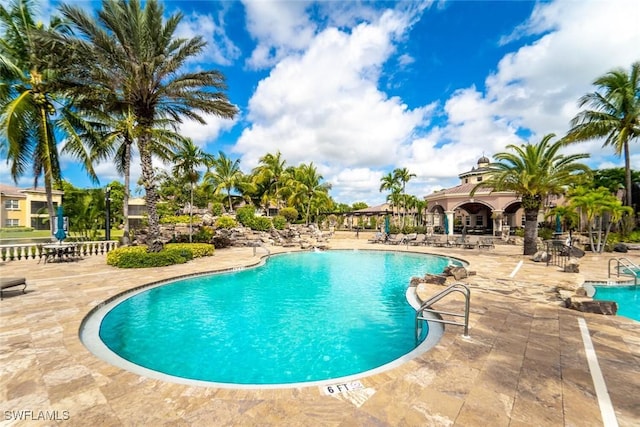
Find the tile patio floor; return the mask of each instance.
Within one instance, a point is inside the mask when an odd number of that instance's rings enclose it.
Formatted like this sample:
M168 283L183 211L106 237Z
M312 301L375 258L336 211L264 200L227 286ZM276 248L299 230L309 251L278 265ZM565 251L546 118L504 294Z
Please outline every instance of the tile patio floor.
M374 245L350 234L335 236L328 245L333 249L374 248L449 254L467 260L476 275L465 280L472 288L469 338L463 338L461 328L448 326L442 339L432 350L392 370L360 379L366 389L336 396L325 396L318 386L272 390L226 389L181 385L143 377L107 364L88 351L78 339L79 324L91 308L121 291L150 282L184 274L246 265L257 262L252 248L219 249L215 256L181 265L149 270L122 270L106 266L104 256L93 256L74 263L38 264L36 260L7 262L0 265L0 276L26 276L29 285L27 294L9 292L0 304L0 425L135 426L253 426L600 426L604 425L579 325L579 318L586 323L619 426L640 426L640 323L624 318L579 313L559 307L557 287L567 295L585 280L605 280L609 254L582 258L579 273L565 273L521 256L521 247L497 246L495 251ZM439 306L456 310L462 302L455 298ZM521 259L524 263L513 278L508 277ZM640 254L628 253L629 258L640 264ZM435 289L420 287L421 294L435 293ZM57 421L36 420L43 416L53 416ZM28 417L27 421L15 420L18 414ZM274 246L271 253L285 250Z

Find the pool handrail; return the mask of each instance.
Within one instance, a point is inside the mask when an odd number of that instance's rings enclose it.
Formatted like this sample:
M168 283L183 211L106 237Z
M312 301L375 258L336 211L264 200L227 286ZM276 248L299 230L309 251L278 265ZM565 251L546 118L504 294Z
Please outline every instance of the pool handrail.
M421 334L420 321L430 321L464 327L464 337L469 337L468 330L470 303L470 289L465 283L458 282L451 285L445 289L424 301L416 312L415 326L416 340L418 342ZM453 292L457 292L462 293L465 297L465 309L464 313L455 313L432 309L432 305ZM424 312L434 313L440 315L448 315L458 317L464 317L464 323L437 318L425 317Z
M617 262L616 271L616 277L619 277L621 273L620 270L621 266L627 268L628 272L623 272L622 274L630 275L634 277L634 284L637 285L638 283L638 272L640 272L640 267L634 263L626 257L611 257L608 262L608 275L609 279L612 276L611 271L612 260Z

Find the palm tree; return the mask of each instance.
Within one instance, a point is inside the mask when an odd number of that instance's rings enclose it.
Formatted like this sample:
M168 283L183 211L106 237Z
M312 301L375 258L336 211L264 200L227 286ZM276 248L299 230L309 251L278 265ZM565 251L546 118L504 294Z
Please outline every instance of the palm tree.
M594 253L601 253L604 249L610 231L613 224L618 224L624 215L632 213L632 208L628 206L623 206L621 202L604 187L600 187L598 190L583 188L576 189L571 196L571 205L579 209L585 216L589 232L589 238L591 249Z
M405 219L407 211L408 206L407 205L406 184L411 180L411 178L416 176L416 174L410 173L407 168L397 168L393 171L393 175L395 179L401 186L401 192L403 196L403 207L402 226L404 227L405 223Z
M273 200L275 200L278 209L280 206L280 196L279 187L286 169L286 160L282 159L280 151L276 151L276 155L269 153L259 159L260 163L252 172L257 185L262 187L266 190L264 199L268 212L268 203Z
M310 222L310 215L312 203L319 200L326 202L328 198L328 192L332 184L322 182L323 176L318 173L316 168L312 163L307 164L303 164L291 170L287 177L286 185L290 189L289 202L290 206L299 204L304 206L305 220L307 226Z
M97 104L115 107L120 111L131 108L140 131L136 136L141 162L141 181L145 190L149 224L148 246L150 251L157 251L161 249L157 204L158 198L152 160L156 142L151 131L160 120L169 120L174 123L180 123L184 117L202 123L206 122L201 114L210 114L225 118L233 118L237 112L237 108L228 102L226 95L221 91L226 89L223 75L216 70L191 72L184 72L183 68L190 59L200 54L206 44L201 37L185 39L175 37L176 29L182 18L182 14L176 13L165 19L163 7L155 0L148 0L142 8L139 0L104 0L95 20L82 9L68 5L61 6L62 15L69 20L79 34L77 38L59 39L58 43L74 58L83 58L82 62L72 60L66 70L68 77L65 89L76 96L91 96Z
M392 203L392 208L400 205L400 202L398 198L395 194L401 194L401 184L399 180L397 175L392 172L389 172L380 179L381 183L379 189L380 192L387 190L391 192L386 199ZM391 202L391 200L392 199L395 201Z
M56 57L35 40L36 32L65 33L69 30L60 18L52 17L48 28L34 20L33 0L13 0L8 9L0 4L0 26L2 33L0 40L0 151L6 152L12 178L16 181L31 167L34 175L34 186L37 186L39 176L43 174L49 217L55 215L52 197L53 185L61 186L61 170L56 136L67 137L63 149L79 159L93 181L97 181L88 152L81 148L75 133L76 129L86 126L79 115L67 104L69 100L61 97L57 89L58 74L52 65Z
M178 176L183 175L190 186L189 225L189 242L192 242L193 201L193 195L194 187L200 178L200 173L196 168L206 165L213 160L213 156L204 152L193 143L191 139L185 139L177 151L173 155L172 159L174 163L172 171L174 175Z
M220 194L222 190L226 190L229 207L229 212L233 211L231 195L231 191L236 188L242 177L242 173L239 167L240 163L239 159L233 161L221 151L219 153L219 157L212 159L208 165L210 169L205 175L203 179L205 183L212 186L214 194Z
M597 86L599 91L586 94L579 99L579 107L586 106L590 109L579 112L571 121L571 128L564 139L567 143L605 138L603 146L612 146L617 156L624 155L625 163L626 205L631 206L632 202L632 184L630 160L629 143L640 136L640 62L634 62L628 74L624 69L615 69L596 79L593 84Z
M471 196L480 188L489 188L493 191L512 191L520 196L525 215L524 255L533 255L537 250L538 222L538 215L546 197L550 195L562 195L568 185L577 183L584 176L590 174L590 169L585 165L576 161L587 158L588 154L563 155L558 153L565 143L561 140L551 143L554 134L548 134L537 144L524 144L520 146L510 145L505 147L515 152L500 152L493 157L498 161L489 165L492 170L486 179L476 185L471 192Z

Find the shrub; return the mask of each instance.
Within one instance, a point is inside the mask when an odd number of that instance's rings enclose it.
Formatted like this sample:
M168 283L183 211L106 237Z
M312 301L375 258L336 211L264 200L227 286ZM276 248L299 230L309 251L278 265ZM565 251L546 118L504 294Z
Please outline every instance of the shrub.
M174 250L174 249L190 251L192 258L197 258L205 256L210 256L214 254L214 247L212 244L204 243L170 243L165 245L165 248L169 250Z
M251 206L244 206L236 210L236 218L239 223L247 227L251 227L251 223L255 215L255 209Z
M193 235L192 240L193 242L202 243L209 243L213 237L214 235L214 231L211 227L203 226Z
M158 223L165 224L188 224L190 220L189 215L168 215L160 218ZM199 223L200 219L196 217L193 217L193 223Z
M216 221L214 225L215 229L230 229L235 227L238 225L237 221L233 218L229 216L220 216Z
M133 247L118 248L107 253L107 264L122 268L138 268L159 267L184 263L191 259L192 255L191 251L183 249L165 249L159 252L152 253L147 252L146 246L137 246Z
M211 207L211 211L214 216L218 216L222 215L224 211L224 207L222 203L218 202L214 202L216 203L212 203Z
M543 240L548 240L552 239L555 231L547 227L543 227L538 229L538 237L539 237Z
M228 237L224 236L215 236L212 241L213 244L216 249L228 248L227 247L231 246L231 241Z
M293 222L297 219L299 214L297 210L295 208L291 207L286 207L279 210L279 215L285 217L288 222Z
M272 218L273 227L278 230L282 230L286 227L287 221L285 217L281 215L276 216Z
M266 217L254 217L251 223L250 227L252 230L263 231L267 231L271 230L272 226L272 222L270 218Z
M184 263L192 259L195 253L199 256L204 256L213 254L213 246L205 244L167 244L161 252L149 253L146 246L135 246L118 248L107 253L107 264L121 268L140 268L159 267Z

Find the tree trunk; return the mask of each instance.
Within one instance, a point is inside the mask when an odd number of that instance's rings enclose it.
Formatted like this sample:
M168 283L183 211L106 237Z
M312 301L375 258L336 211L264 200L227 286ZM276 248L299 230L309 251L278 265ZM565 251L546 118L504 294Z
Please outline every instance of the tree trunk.
M148 252L158 252L162 250L163 244L160 240L160 236L159 219L157 209L157 203L158 197L155 187L154 170L153 172L152 157L149 149L150 137L149 132L143 132L139 139L139 148L141 163L141 167L142 183L145 189L145 197L149 223L147 239L146 243L148 247Z
M634 217L635 215L635 207L633 203L632 194L632 181L630 161L629 144L625 140L624 146L625 168L625 176L626 198L626 205L633 207L634 211Z
M128 210L130 191L129 189L130 183L131 143L127 141L125 148L124 173L124 184L123 207L123 233L122 244L126 246L130 244L129 208Z
M536 253L538 248L537 246L538 228L538 216L539 208L530 208L525 210L525 216L524 239L524 255L532 255Z

